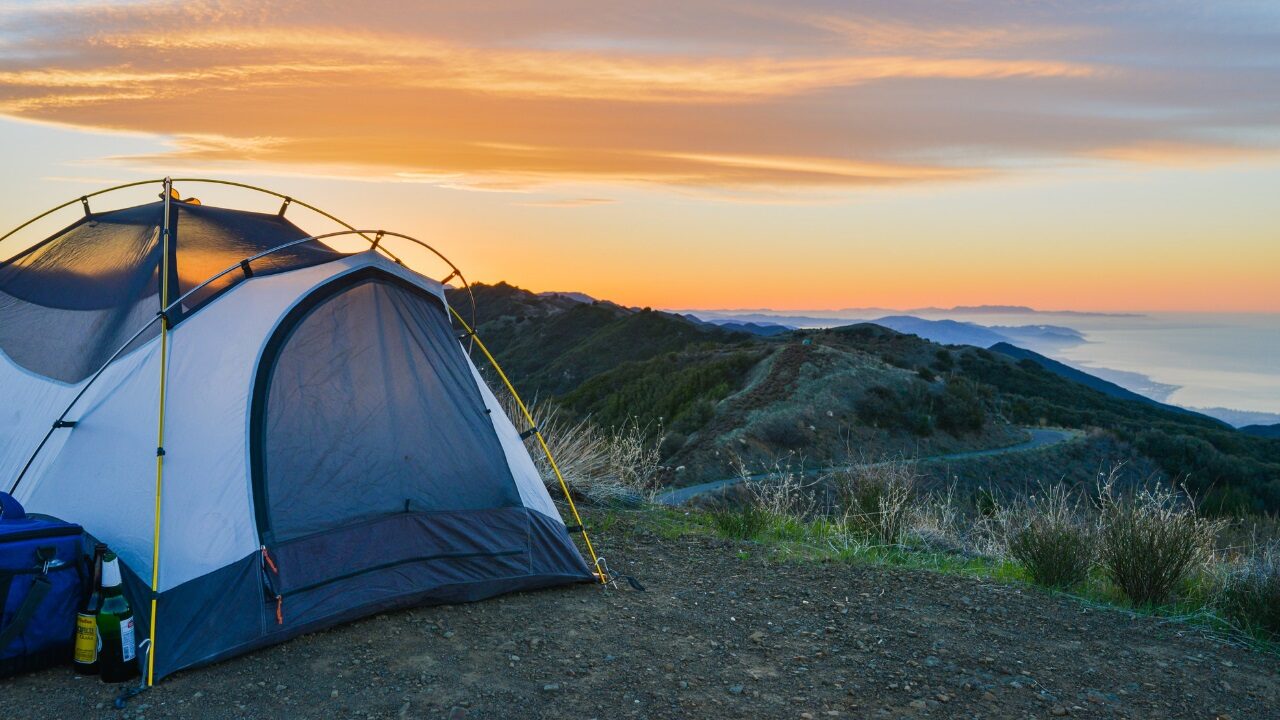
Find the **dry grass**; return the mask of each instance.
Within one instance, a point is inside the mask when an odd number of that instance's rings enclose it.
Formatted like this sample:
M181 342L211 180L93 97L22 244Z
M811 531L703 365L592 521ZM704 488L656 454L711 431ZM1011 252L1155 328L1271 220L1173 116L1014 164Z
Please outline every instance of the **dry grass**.
M571 492L593 502L605 504L650 502L658 489L658 478L661 470L659 448L664 438L663 428L643 426L633 418L622 426L605 430L594 425L589 418L575 421L566 418L556 404L536 398L527 406ZM534 438L527 441L531 456L553 497L560 497L561 490L550 463ZM508 417L522 420L524 415L508 393L500 397ZM516 422L517 428L523 428L528 422Z

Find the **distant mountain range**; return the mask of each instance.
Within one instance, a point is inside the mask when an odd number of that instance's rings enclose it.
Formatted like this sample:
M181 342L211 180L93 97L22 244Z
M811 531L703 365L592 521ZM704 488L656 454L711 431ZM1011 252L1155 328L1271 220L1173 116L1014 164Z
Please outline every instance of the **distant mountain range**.
M767 323L771 317L774 322L790 324L789 320L825 323L835 320L851 321L860 318L902 315L1049 315L1085 317L1142 317L1141 313L1114 313L1062 310L1045 311L1018 305L983 305L963 306L944 308L933 306L908 309L899 309L878 307L844 308L833 310L779 311L767 308L751 308L716 310L694 309L672 310L681 314L692 314L707 320L714 317L731 318L761 318Z
M764 337L769 337L790 332L795 329L785 325L773 323L760 323L745 321L738 321L724 320L712 322L703 320L694 315L686 314L681 316L693 323L715 327L725 330L745 332Z
M762 335L775 335L790 329L833 327L862 323L871 323L942 344L988 347L1002 341L1042 348L1070 346L1086 342L1083 334L1069 327L1051 325L985 326L974 323L949 319L929 319L906 315L889 315L876 318L823 318L800 316L776 316L757 314L724 316L694 312L682 314L685 318Z

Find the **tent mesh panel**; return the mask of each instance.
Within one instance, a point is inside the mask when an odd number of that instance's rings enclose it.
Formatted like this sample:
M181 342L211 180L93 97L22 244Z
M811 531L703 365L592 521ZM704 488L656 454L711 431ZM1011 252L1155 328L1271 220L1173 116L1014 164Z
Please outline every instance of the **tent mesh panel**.
M155 203L89 215L0 265L0 351L26 370L66 383L77 383L89 377L127 340L161 309L160 280L164 202ZM221 270L255 254L307 236L305 232L280 216L173 202L171 216L171 261L168 304ZM344 255L317 243L305 243L253 262L253 274L271 274L328 262ZM171 319L176 323L244 278L237 270L191 296ZM159 332L158 324L134 344L142 344Z

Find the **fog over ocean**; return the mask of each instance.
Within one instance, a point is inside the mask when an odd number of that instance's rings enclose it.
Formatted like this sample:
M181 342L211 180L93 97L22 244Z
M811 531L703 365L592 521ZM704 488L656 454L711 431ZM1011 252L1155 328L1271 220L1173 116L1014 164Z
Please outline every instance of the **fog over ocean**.
M1152 313L1131 316L1041 312L1037 313L921 314L925 317L945 317L988 325L1050 324L1071 327L1086 335L1084 344L1029 348L1158 400L1191 408L1227 408L1276 416L1255 421L1280 423L1280 314Z

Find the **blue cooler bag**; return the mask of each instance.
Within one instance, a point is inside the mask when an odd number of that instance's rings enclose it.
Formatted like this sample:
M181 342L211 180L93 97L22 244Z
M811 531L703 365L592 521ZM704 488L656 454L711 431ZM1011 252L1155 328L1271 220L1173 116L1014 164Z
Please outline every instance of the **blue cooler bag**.
M0 492L0 677L57 664L69 663L73 645L78 605L82 598L81 558L82 554L81 526L42 516L28 516L18 502L8 494Z

